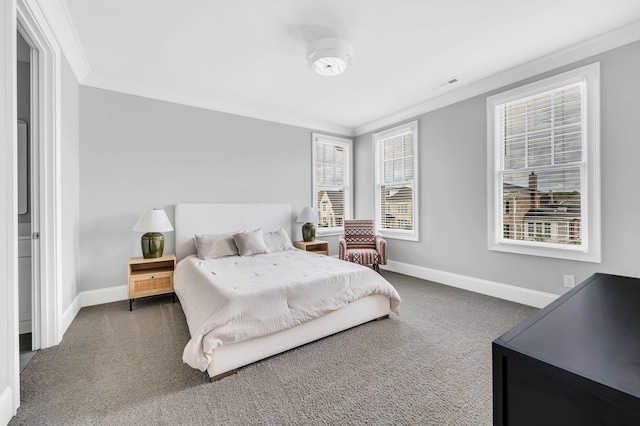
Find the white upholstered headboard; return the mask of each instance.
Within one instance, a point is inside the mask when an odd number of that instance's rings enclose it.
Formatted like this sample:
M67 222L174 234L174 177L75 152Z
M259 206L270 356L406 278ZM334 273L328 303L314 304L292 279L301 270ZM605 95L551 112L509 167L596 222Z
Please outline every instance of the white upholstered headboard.
M259 228L266 232L275 231L283 227L291 237L291 204L261 204L241 203L237 204L215 203L196 203L192 204L175 204L175 251L178 261L189 255L197 253L193 238L195 234L210 234L230 232L241 230L250 231Z

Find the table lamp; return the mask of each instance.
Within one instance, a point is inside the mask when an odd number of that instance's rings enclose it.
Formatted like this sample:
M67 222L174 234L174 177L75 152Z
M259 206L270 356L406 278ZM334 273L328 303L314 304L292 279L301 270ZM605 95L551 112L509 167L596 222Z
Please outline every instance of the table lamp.
M164 244L164 236L161 232L169 232L174 230L164 210L149 209L145 209L134 226L133 231L138 232L144 232L141 239L142 254L144 258L157 258L163 256Z
M297 218L296 222L301 223L306 223L302 226L302 230L303 238L304 242L313 242L315 238L316 229L315 224L318 220L317 211L312 207L305 207L302 211Z

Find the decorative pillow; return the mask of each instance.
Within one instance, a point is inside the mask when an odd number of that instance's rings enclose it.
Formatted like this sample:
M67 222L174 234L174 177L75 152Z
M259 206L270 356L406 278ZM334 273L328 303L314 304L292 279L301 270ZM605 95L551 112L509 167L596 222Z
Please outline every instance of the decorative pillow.
M269 252L274 252L286 250L293 248L290 238L283 227L279 231L269 232L263 234L263 238L266 246Z
M257 230L246 232L234 233L233 238L238 249L240 256L250 256L258 254L263 254L269 252L264 242L261 229L255 229Z
M212 259L234 255L238 255L238 249L234 241L233 235L238 231L222 234L197 234L194 236L198 259Z

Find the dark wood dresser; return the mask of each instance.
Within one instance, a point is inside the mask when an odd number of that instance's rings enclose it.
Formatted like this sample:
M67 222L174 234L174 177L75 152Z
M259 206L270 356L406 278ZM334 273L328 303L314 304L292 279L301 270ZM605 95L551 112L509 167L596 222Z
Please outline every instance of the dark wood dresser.
M492 348L493 374L494 425L516 426L589 425L640 425L640 279L602 274L597 273L493 342Z

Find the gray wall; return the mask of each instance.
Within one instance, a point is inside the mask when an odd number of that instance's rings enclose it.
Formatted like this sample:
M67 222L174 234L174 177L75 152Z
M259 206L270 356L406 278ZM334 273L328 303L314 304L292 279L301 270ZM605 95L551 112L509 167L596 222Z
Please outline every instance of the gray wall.
M61 163L61 222L62 230L61 234L62 292L61 299L63 312L68 308L79 293L78 282L79 234L79 132L79 84L64 56L61 61Z
M640 82L637 71L640 67L640 41L525 81L424 114L419 117L420 221L420 242L411 242L389 239L389 257L393 260L419 266L561 295L564 291L563 274L575 275L578 282L598 271L640 277L640 229L637 218L640 207L640 198L637 194L640 122ZM492 94L596 61L601 62L601 189L602 263L598 264L495 252L487 250L487 155L486 98ZM373 216L373 170L372 133L357 137L354 145L356 164L356 216Z
M159 101L82 86L80 90L80 244L79 263L82 291L126 285L126 262L129 257L140 255L139 235L130 231L141 211L147 207L165 208L173 222L173 206L180 202L291 202L294 215L311 202L311 130ZM563 274L575 275L578 282L597 271L640 276L635 260L640 251L634 214L640 210L640 198L629 196L635 181L635 160L640 152L640 145L634 143L638 128L640 86L634 72L640 65L640 43L635 43L516 84L522 84L596 61L601 61L601 98L602 244L603 262L596 264L495 252L487 250L486 125L486 97L514 86L513 85L419 116L420 148L420 242L389 240L390 258L397 261L477 278L558 294L564 293ZM357 217L373 217L373 165L372 138L370 133L358 137L354 143L355 213ZM166 252L173 252L173 233L167 233ZM299 225L292 223L293 239L300 239ZM335 237L328 237L333 255L337 250Z
M141 256L140 234L131 231L139 215L146 208L164 208L174 224L174 204L186 202L261 202L291 203L294 218L303 207L311 204L311 130L88 87L80 86L80 97L80 262L81 291L126 285L126 265L130 256ZM165 253L174 252L174 234L166 233ZM292 239L301 239L300 224L292 223ZM332 243L332 251L337 251L337 245Z

